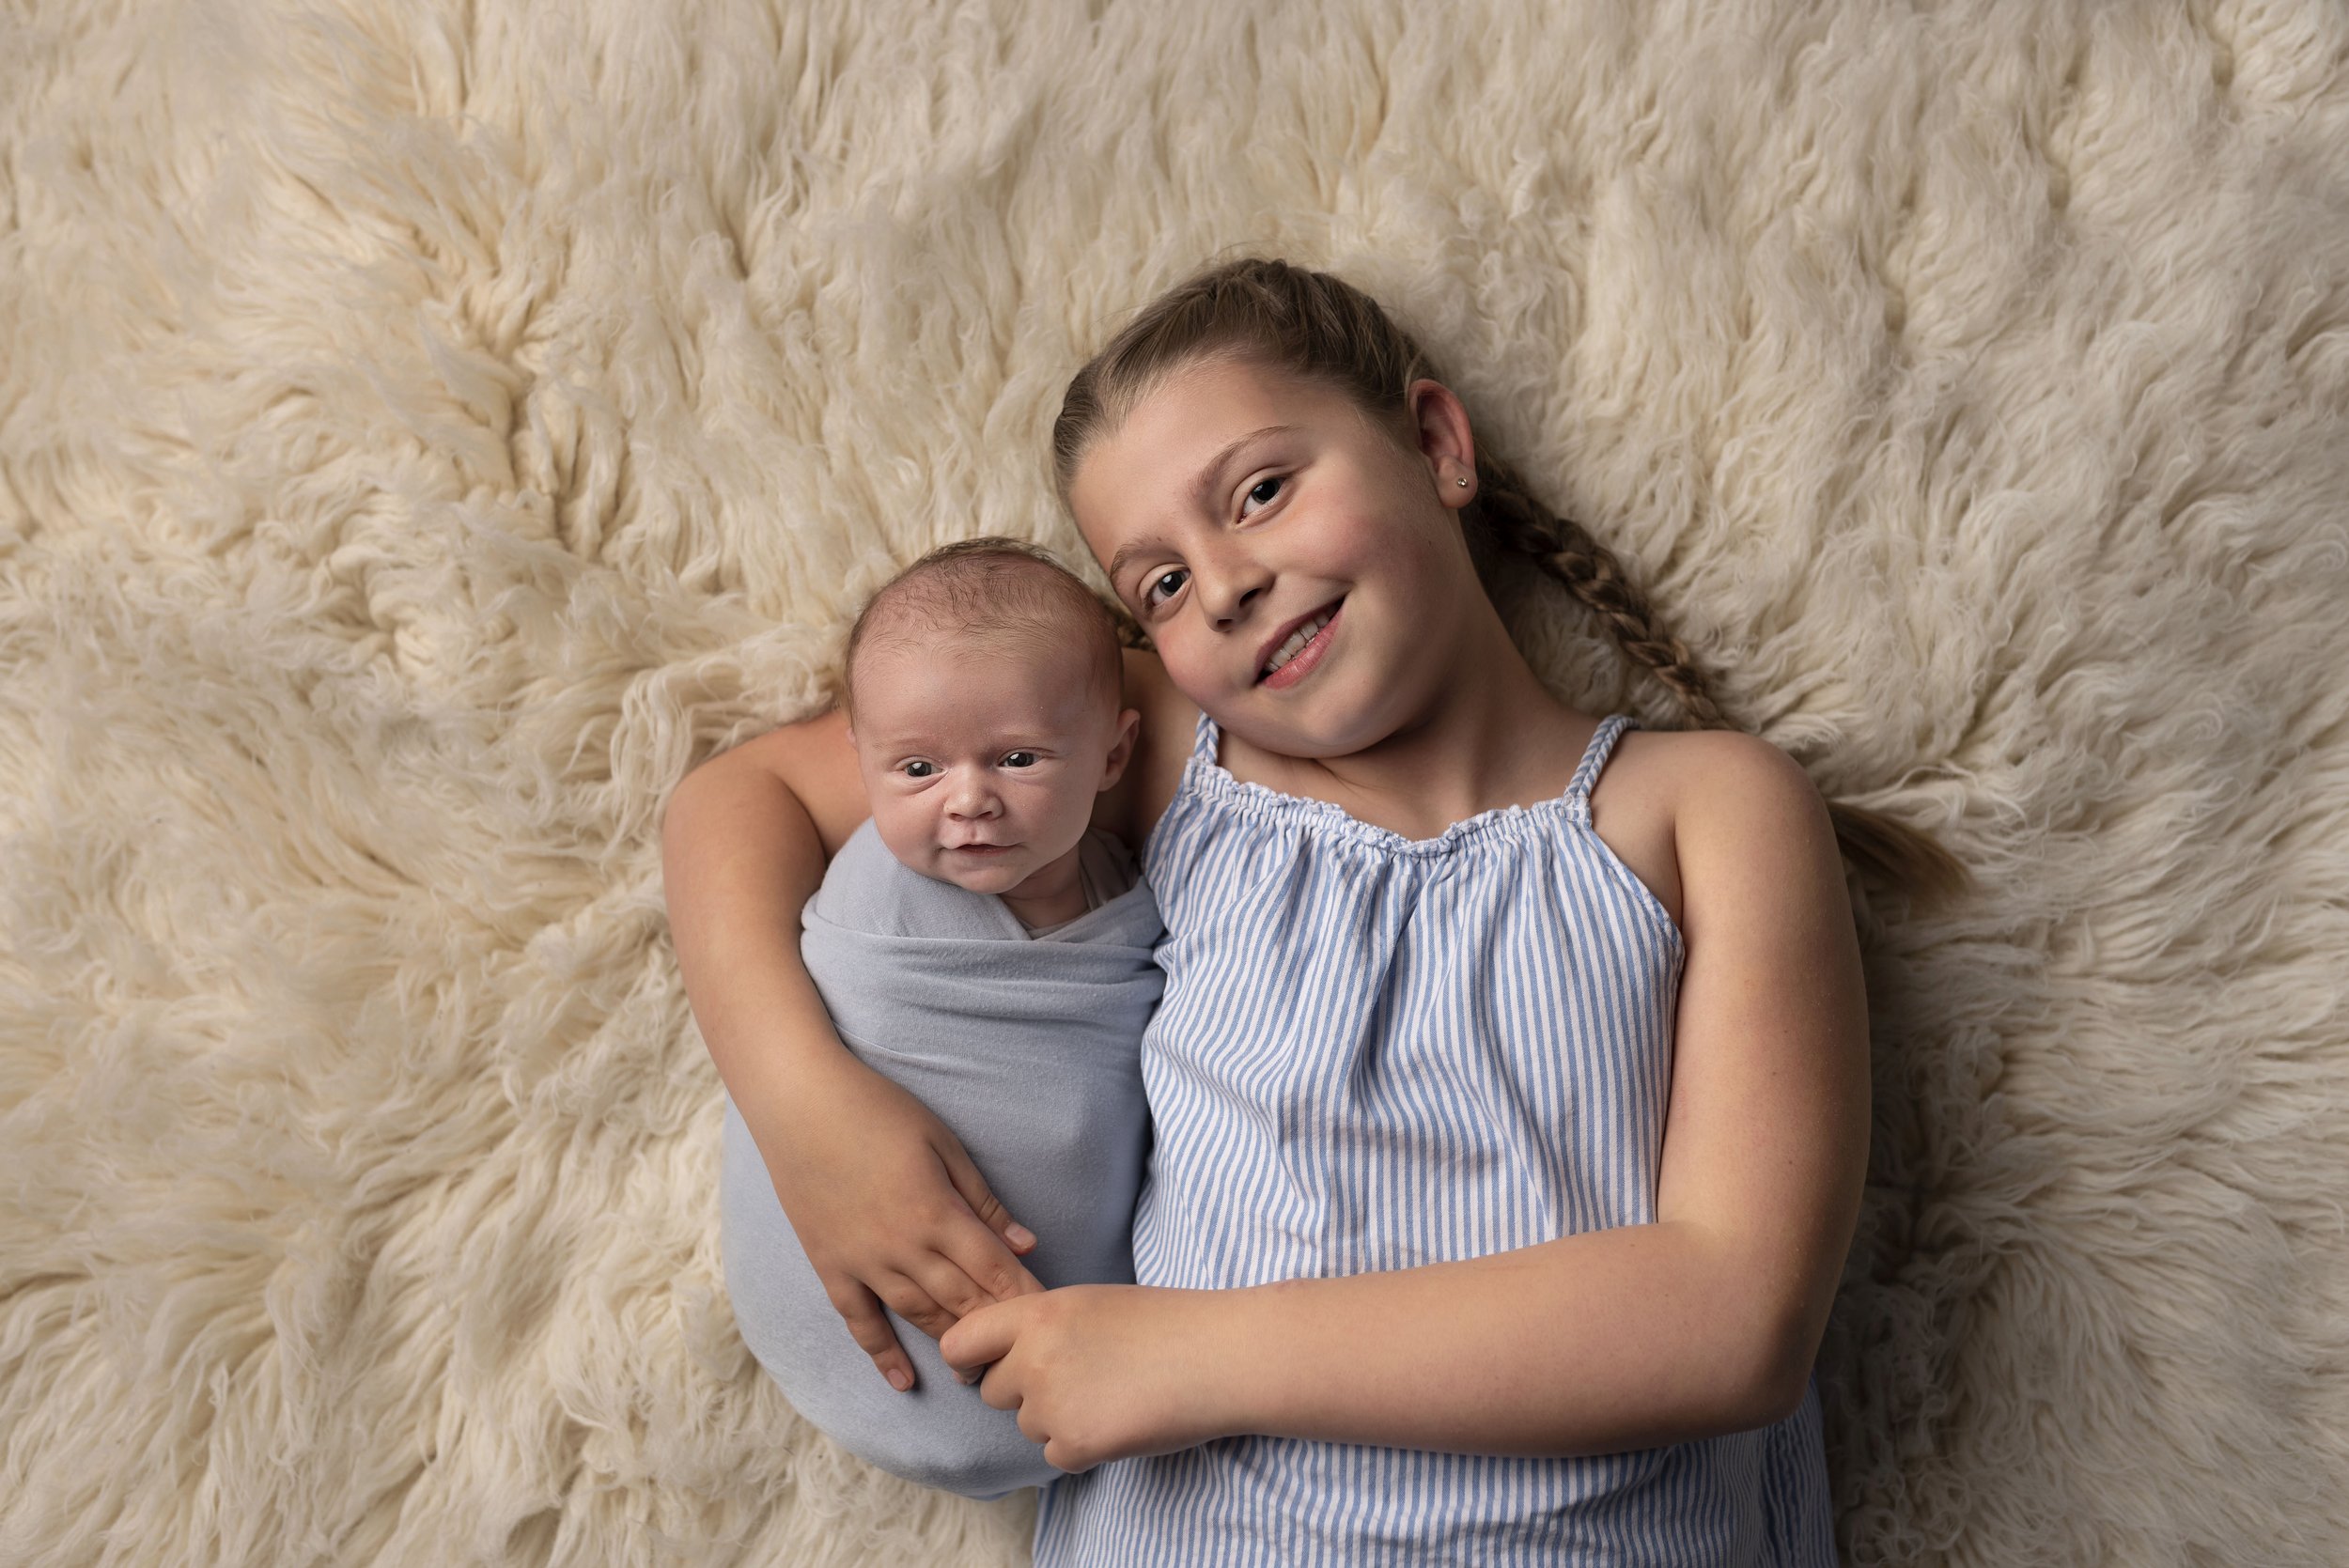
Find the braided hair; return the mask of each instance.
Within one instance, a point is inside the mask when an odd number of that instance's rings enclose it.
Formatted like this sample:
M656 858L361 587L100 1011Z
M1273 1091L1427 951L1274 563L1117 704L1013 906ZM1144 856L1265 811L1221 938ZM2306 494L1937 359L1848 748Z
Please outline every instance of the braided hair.
M1069 382L1052 433L1053 479L1065 505L1080 461L1097 440L1117 427L1138 404L1176 371L1220 356L1243 360L1341 391L1402 441L1409 438L1408 390L1416 379L1440 379L1422 348L1370 297L1336 276L1269 258L1243 257L1204 269L1143 308ZM1624 652L1671 691L1692 728L1733 728L1691 652L1666 626L1617 557L1577 522L1551 510L1511 466L1479 450L1477 495L1461 511L1480 568L1499 550L1528 558L1595 613ZM1930 835L1867 808L1831 799L1827 803L1842 851L1851 864L1892 885L1933 897L1953 893L1972 880L1964 866ZM1129 619L1123 629L1129 644L1140 641Z

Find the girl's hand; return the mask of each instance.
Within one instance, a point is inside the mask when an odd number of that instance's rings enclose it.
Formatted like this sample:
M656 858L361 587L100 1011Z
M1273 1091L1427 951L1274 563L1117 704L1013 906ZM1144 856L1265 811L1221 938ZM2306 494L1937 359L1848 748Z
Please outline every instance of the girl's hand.
M1045 1290L1017 1256L1037 1243L1000 1204L957 1139L919 1099L844 1050L804 1069L798 1102L758 1144L787 1219L833 1306L883 1376L901 1390L913 1387L915 1372L881 1310L883 1304L936 1339L974 1308Z
M1180 1450L1237 1431L1218 1376L1228 1365L1220 1336L1232 1331L1233 1292L1089 1284L1064 1287L978 1308L939 1340L942 1358L961 1374L987 1368L978 1389L987 1405L1017 1411L1019 1430L1044 1447L1045 1460L1063 1471L1079 1472L1109 1460Z
M841 1043L800 955L801 911L821 884L828 861L869 815L844 714L833 712L771 731L703 763L673 790L662 822L663 881L679 968L703 1040L765 1163L775 1192L827 1295L859 1344L894 1386L910 1389L916 1374L882 1312L884 1304L935 1337L972 1306L1043 1287L1014 1255L1036 1245L997 1201L957 1138L916 1098L860 1061Z

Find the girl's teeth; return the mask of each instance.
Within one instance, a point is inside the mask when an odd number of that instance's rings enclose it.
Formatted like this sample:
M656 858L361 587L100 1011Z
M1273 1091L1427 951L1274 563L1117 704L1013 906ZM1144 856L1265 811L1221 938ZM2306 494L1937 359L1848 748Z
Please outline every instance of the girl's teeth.
M1266 675L1276 672L1287 662L1328 624L1329 615L1321 615L1301 627L1288 639L1267 663Z

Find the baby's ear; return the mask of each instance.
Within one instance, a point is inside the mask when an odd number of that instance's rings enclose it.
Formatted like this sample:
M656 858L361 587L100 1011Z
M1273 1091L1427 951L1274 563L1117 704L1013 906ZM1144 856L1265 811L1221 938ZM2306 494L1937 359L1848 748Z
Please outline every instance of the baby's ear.
M1102 781L1097 791L1105 791L1115 785L1129 764L1138 737L1141 716L1139 709L1126 708L1118 714L1116 738L1107 756Z

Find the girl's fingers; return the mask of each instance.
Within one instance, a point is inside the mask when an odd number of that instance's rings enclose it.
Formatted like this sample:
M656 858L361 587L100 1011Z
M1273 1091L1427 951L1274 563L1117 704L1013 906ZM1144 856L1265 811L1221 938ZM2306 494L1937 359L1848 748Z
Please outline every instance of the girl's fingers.
M982 1294L973 1306L1008 1299L1019 1295L1040 1293L1046 1288L1019 1259L1009 1254L996 1233L966 1225L957 1227L941 1248L945 1260Z
M860 1284L853 1287L858 1299L844 1307L838 1295L832 1297L857 1345L867 1353L883 1377L901 1392L913 1389L917 1378L911 1362L897 1341L875 1294Z
M957 1217L943 1217L936 1247L944 1261L961 1273L980 1294L978 1300L957 1308L961 1312L982 1302L1005 1300L1021 1294L1038 1293L1046 1288L1007 1247L1002 1225L972 1224ZM959 1149L939 1151L950 1174L958 1163L1001 1221L1009 1217L986 1189L973 1166ZM958 1184L957 1193L969 1203L969 1191ZM1035 1238L1022 1229L1020 1233L1031 1248ZM977 1216L976 1204L970 1211Z
M974 1374L1001 1358L1016 1338L1016 1312L989 1305L959 1320L940 1341L941 1357L959 1374Z
M948 1134L934 1146L954 1187L974 1215L1012 1250L1022 1254L1036 1246L1036 1237L1015 1220L992 1191L958 1141ZM973 1275L987 1283L987 1275ZM997 1290L998 1297L1009 1292Z
M957 1372L957 1376L977 1384L982 1402L995 1408L1017 1412L1016 1422L1025 1435L1041 1445L1049 1435L1043 1430L1041 1413L1030 1407L1013 1372L1003 1359L997 1359L973 1373Z
M933 1339L938 1339L957 1321L957 1314L946 1309L919 1282L904 1275L893 1272L880 1275L873 1281L876 1292L891 1311Z
M963 1265L943 1252L928 1252L904 1265L906 1274L911 1283L950 1314L950 1323L996 1299ZM941 1329L933 1333L934 1339L944 1331Z

